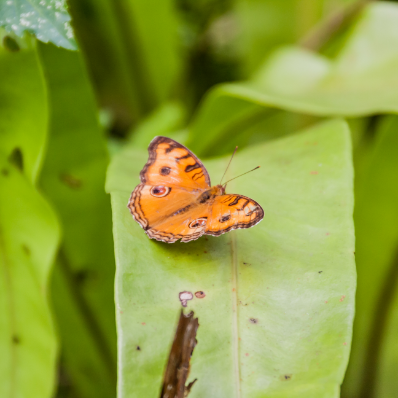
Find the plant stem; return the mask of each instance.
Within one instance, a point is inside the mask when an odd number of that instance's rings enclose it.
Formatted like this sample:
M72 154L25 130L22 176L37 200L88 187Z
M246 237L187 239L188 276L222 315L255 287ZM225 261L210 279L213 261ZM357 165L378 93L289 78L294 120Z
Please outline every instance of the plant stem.
M299 43L303 47L313 51L318 51L334 36L339 32L346 28L351 22L361 11L365 6L375 0L358 0L358 1L348 6L333 13L313 28Z

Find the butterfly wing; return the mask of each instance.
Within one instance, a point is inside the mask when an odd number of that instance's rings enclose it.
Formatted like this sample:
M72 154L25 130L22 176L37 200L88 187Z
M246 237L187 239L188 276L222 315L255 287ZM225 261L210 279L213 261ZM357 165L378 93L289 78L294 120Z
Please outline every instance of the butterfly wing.
M183 186L187 188L198 189L207 189L211 187L210 178L207 171L199 159L190 151L185 147L172 139L162 136L158 136L153 139L148 147L149 157L148 161L142 170L140 174L141 183L149 185Z
M204 234L218 236L234 229L245 228L250 228L262 220L264 213L260 205L253 200L244 196L236 194L216 196L212 202L200 204L197 200L197 194L191 191L172 186L166 195L159 198L152 195L154 187L140 183L132 193L129 203L130 211L134 218L142 227L150 238L169 243L173 243L180 239L182 243L195 240Z
M260 222L263 218L264 212L261 206L253 200L245 196L234 194L225 194L227 195L216 196L211 206L211 215L208 220L205 234L216 236L220 235L235 229L249 228Z
M141 184L136 187L131 196L128 206L132 215L145 231L150 238L171 243L180 239L184 242L195 239L204 234L204 225L197 228L190 227L193 218L187 215L188 210L192 214L193 207L197 208L196 200L198 196L210 187L210 178L204 166L194 154L178 142L166 137L158 136L153 139L148 148L149 156L148 161L140 173Z
M136 187L131 196L128 206L134 218L141 226L150 238L169 243L173 243L179 239L183 242L197 239L205 233L206 222L202 221L197 226L193 221L202 217L207 221L208 211L208 206L196 203L197 195L194 191L175 186L167 187L166 194L160 197L153 195L155 186L141 184Z

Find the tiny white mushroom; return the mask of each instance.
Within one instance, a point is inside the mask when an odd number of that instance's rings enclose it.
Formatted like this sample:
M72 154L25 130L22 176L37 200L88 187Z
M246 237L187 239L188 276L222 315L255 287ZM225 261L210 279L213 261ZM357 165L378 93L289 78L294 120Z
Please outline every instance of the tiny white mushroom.
M187 301L193 299L193 295L192 293L187 291L184 291L179 293L179 298L183 307L187 307Z

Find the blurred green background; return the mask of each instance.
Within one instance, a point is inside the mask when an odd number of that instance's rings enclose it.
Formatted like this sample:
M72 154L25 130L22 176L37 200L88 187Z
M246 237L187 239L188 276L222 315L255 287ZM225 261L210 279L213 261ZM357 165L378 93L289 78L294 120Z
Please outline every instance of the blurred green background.
M109 159L127 145L145 149L154 135L166 135L179 140L204 159L230 153L236 145L248 147L294 133L330 117L345 117L351 130L355 176L355 210L357 279L356 314L350 361L341 392L343 398L389 398L398 397L398 293L398 31L398 4L394 2L333 0L72 0L68 2L47 0L0 0L0 172L0 309L0 397L50 397L87 398L116 397L117 364L114 295L114 261L110 199L104 192L105 176Z

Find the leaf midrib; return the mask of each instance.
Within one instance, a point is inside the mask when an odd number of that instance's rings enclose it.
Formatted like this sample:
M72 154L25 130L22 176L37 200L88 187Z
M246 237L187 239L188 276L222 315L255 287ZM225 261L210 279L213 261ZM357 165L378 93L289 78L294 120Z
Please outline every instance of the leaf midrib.
M232 326L233 342L233 353L234 369L236 388L236 398L241 398L240 389L240 377L239 354L239 332L238 321L239 323L238 314L238 272L237 249L236 238L235 234L231 234L231 255L232 277L232 302L233 322Z

